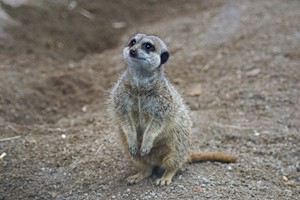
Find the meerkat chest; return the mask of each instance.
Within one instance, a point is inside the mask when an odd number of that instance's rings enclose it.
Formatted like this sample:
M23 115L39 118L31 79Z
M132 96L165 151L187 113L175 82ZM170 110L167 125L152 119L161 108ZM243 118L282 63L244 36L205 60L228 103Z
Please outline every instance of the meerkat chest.
M150 98L145 98L147 97L140 95L142 96L136 96L131 99L132 103L130 107L130 111L133 117L135 122L141 126L144 124L147 124L155 115L155 111L156 103Z
M120 90L116 90L115 97L114 95L115 110L121 119L128 118L134 122L136 126L140 127L146 127L153 119L158 121L162 121L167 118L171 111L172 105L172 96L168 94L169 95L157 94L139 94L136 92L131 91L123 92L127 90L122 90L118 89Z

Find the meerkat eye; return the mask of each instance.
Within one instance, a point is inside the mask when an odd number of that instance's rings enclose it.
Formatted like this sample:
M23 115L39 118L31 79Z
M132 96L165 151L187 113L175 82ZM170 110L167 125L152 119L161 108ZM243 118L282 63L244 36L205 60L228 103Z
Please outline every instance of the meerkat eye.
M134 39L132 39L129 43L130 48L131 47L136 44L136 40Z
M154 51L155 49L155 47L150 43L147 43L143 44L143 47L148 51Z

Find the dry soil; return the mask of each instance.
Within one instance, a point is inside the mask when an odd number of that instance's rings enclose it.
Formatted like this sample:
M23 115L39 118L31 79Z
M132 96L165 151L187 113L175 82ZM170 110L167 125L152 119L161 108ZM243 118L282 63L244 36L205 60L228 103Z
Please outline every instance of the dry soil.
M106 1L102 0L60 1L40 0L17 7L2 5L10 17L0 36L0 199L6 200L27 199L223 199L299 199L300 195L300 12L300 0L245 1L241 0L190 0ZM158 35L166 41L171 54L169 62L165 65L168 76L180 91L191 110L191 115L194 123L191 144L191 149L207 151L217 150L229 152L238 156L238 162L230 164L204 162L187 165L187 170L176 175L172 184L166 187L155 187L154 180L161 175L162 170L156 170L151 177L138 184L130 186L126 185L126 177L137 171L125 154L118 137L117 127L111 123L107 113L107 95L112 85L125 66L122 57L122 48L132 34L142 32Z

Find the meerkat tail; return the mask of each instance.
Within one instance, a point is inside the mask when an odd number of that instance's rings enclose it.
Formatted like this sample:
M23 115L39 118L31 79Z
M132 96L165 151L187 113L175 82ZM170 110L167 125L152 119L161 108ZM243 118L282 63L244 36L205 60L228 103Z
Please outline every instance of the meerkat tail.
M224 152L220 152L216 151L218 152L190 152L188 156L188 160L189 162L204 161L211 161L224 162L226 163L235 162L237 159L238 158L228 153Z

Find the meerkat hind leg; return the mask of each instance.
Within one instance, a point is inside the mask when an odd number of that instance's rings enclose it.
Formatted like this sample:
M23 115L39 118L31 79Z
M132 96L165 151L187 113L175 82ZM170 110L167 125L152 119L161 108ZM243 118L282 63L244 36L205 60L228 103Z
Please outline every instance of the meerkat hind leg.
M166 170L162 176L161 178L156 180L156 185L159 186L169 185L172 181L173 176L176 174L177 170L178 169L168 170L166 168Z
M134 175L128 177L127 180L127 184L135 184L139 182L145 178L149 177L152 173L153 167L149 165L142 165L140 171Z

